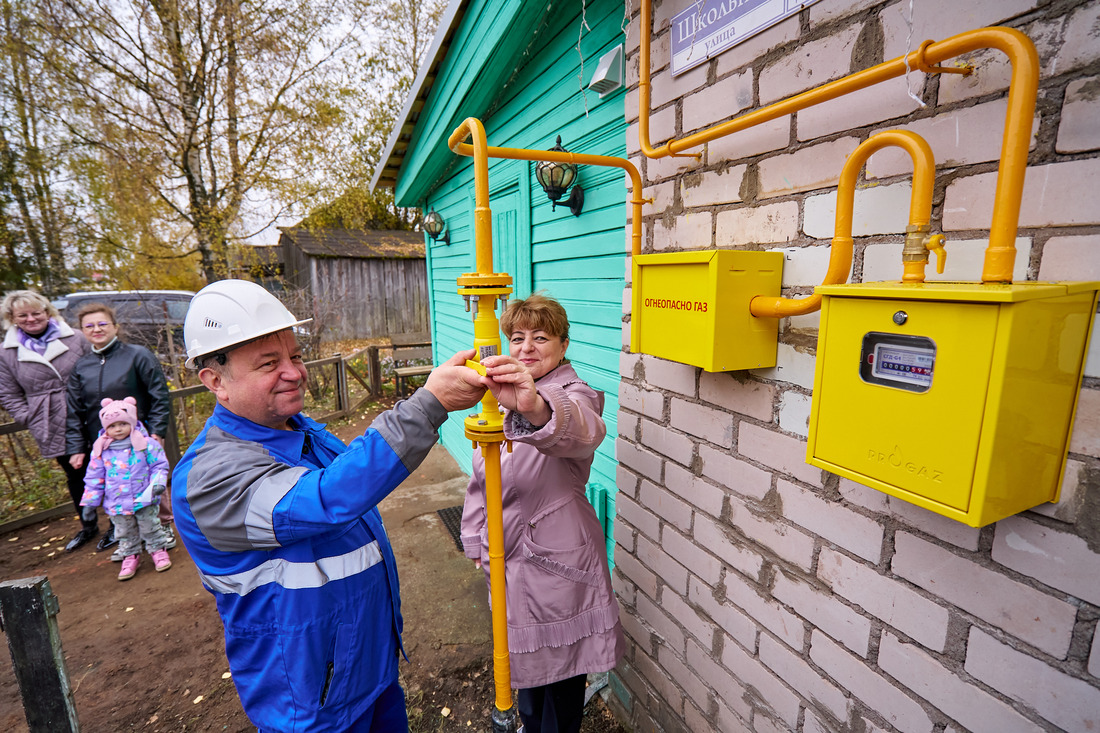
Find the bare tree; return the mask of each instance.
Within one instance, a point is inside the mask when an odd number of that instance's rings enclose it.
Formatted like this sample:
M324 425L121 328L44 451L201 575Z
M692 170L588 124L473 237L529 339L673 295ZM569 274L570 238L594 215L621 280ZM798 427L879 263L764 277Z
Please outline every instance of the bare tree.
M355 36L362 17L362 3L345 0L46 0L39 5L42 27L58 44L43 60L64 86L73 105L58 121L68 129L87 160L94 160L115 179L131 181L130 187L156 200L157 220L141 224L146 236L163 240L179 239L182 253L197 252L207 282L227 275L227 246L232 237L246 234L244 221L263 214L278 215L268 207L273 199L291 207L307 202L323 189L324 168L331 161L330 131L346 122L346 112L331 102L347 82L342 64L359 47Z
M27 6L0 1L0 128L0 219L7 263L5 285L18 286L26 284L26 275L47 294L57 293L68 279L63 247L63 218L54 195L55 180L50 173L58 168L61 155L58 144L41 124L40 112L50 100L42 100L41 68L30 49L45 45L27 14Z

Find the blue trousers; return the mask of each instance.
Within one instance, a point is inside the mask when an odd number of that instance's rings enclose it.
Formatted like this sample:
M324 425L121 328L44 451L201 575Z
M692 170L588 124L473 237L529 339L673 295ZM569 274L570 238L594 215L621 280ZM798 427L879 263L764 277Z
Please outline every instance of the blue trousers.
M372 707L367 710L360 718L349 725L346 733L408 733L409 728L404 693L398 682L395 681L381 693Z

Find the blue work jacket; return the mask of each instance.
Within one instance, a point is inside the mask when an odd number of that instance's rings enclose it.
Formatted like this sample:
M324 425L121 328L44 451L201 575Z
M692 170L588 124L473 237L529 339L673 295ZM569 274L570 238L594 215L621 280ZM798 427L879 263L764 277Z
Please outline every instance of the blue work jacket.
M274 430L246 420L219 405L174 470L173 508L178 532L198 568L203 584L215 596L224 627L227 658L242 705L250 720L266 732L343 731L370 707L384 688L396 681L402 623L395 559L376 505L420 464L438 437L437 431L447 412L427 390L421 390L377 418L369 429L348 446L303 414L290 419L293 430Z

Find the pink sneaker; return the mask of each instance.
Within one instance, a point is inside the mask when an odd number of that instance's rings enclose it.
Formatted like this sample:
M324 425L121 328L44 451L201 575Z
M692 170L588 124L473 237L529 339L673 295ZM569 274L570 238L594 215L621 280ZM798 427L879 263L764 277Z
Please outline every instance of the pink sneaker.
M118 578L121 582L134 577L140 562L140 555L134 554L123 559L122 564Z
M157 572L162 572L170 568L172 564L167 551L164 548L151 553L155 568Z

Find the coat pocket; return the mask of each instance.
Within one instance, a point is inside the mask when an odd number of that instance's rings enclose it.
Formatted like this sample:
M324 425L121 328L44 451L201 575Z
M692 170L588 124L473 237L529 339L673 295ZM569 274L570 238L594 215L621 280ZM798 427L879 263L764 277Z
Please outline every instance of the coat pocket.
M603 538L591 507L580 505L581 497L571 498L535 515L525 528L521 549L523 559L522 582L526 619L516 619L521 625L527 622L541 625L562 623L598 604L603 590Z

